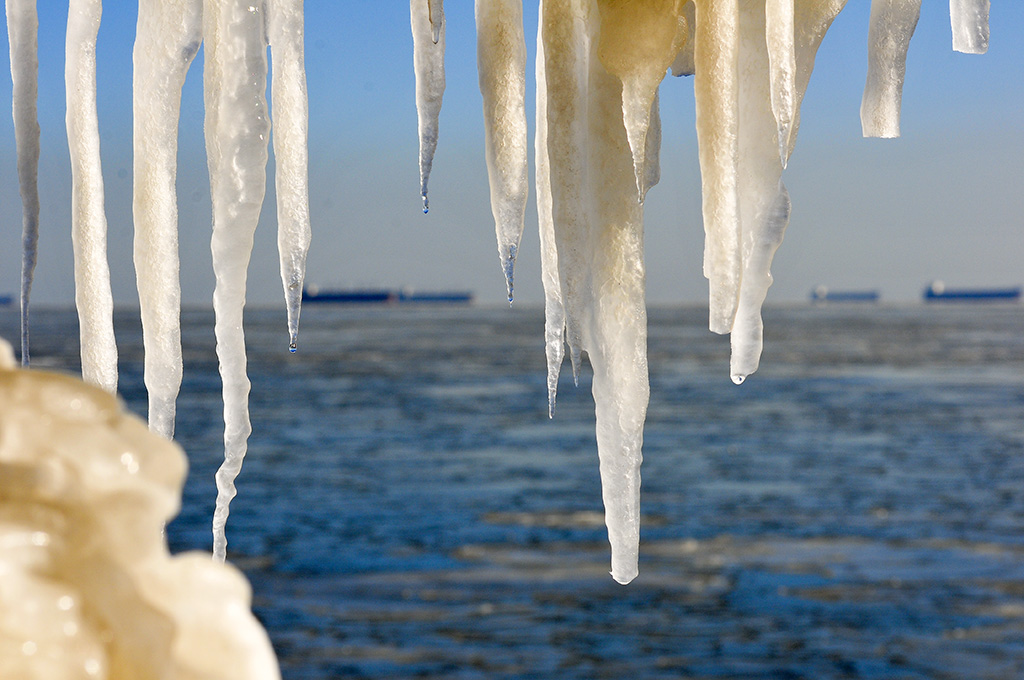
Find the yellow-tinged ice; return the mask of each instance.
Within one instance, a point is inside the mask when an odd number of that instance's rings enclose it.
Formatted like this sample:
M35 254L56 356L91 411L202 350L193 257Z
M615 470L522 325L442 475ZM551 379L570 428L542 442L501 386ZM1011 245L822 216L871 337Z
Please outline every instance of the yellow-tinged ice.
M601 63L607 71L622 81L622 116L632 154L638 197L641 202L650 186L646 158L648 146L647 136L658 86L689 37L687 22L681 8L686 0L597 0L600 17L600 26L597 52Z
M234 568L212 562L207 554L169 555L162 528L178 512L186 468L185 455L177 445L149 431L143 422L127 412L113 395L68 376L14 368L11 347L0 339L0 522L0 677L37 680L277 680L280 676L268 637L250 611L250 589L243 576Z
M490 188L490 195L500 260L505 275L509 302L514 300L514 266L523 230L528 192L527 128L525 108L525 75L526 53L522 12L522 0L476 0L477 50L480 88L483 101L486 158Z

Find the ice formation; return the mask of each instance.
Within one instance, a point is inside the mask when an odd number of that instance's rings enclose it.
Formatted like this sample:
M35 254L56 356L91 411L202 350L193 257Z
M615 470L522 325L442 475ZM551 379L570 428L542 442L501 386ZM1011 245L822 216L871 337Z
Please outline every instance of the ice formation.
M268 637L250 611L250 589L242 574L232 567L212 562L205 553L169 556L162 528L178 512L186 468L185 455L177 445L148 431L144 423L125 411L113 395L65 375L15 369L12 348L0 339L0 552L0 677L33 680L82 678L113 680L176 678L183 680L276 680L281 676Z
M82 372L84 380L114 393L117 385L117 353L113 325L113 307L106 247L107 226L104 207L104 196L96 102L96 41L102 10L100 0L70 0L67 26L65 75L67 106L66 120L72 175L72 237L75 265L75 287L80 329Z
M731 334L730 378L738 384L757 369L762 347L761 308L772 280L770 267L789 220L790 200L781 176L795 145L800 107L823 36L847 0L540 0L536 66L536 187L544 290L549 413L554 411L559 372L567 346L577 382L584 352L593 366L598 446L614 579L627 584L637 573L641 444L648 394L642 222L642 201L657 179L660 132L657 89L670 66L674 75L694 75L705 236L704 272L709 281L709 325L712 331ZM477 0L480 88L484 95L492 205L505 272L509 274L506 222L512 222L507 178L521 176L518 163L496 161L503 128L497 103L517 112L522 97L520 67L521 1ZM862 111L865 136L896 136L899 131L899 109L907 49L920 12L920 0L873 0L869 32L869 67ZM421 144L421 172L429 167L435 146L440 89L431 100L423 95L427 83L443 83L441 56L427 65L428 0L411 0ZM955 49L983 52L988 40L988 0L950 0ZM509 144L517 151L521 134L517 126Z
M439 117L445 85L444 59L445 39L443 0L410 0L410 8L416 90L416 103L418 115L420 186L424 213L429 212L428 183L439 134Z
M21 364L27 366L30 360L29 341L29 303L37 255L40 204L37 185L40 150L40 131L37 114L38 47L37 42L38 21L35 0L6 0L6 7L13 88L13 117L18 160L17 165L23 213L22 250L22 269L20 299L21 317Z

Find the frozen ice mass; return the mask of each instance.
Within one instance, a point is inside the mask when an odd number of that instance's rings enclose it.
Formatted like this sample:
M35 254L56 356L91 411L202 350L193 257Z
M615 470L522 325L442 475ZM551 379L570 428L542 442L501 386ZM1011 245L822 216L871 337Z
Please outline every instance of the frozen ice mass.
M536 58L535 171L544 294L549 413L555 413L557 380L567 348L575 377L586 355L592 367L599 458L614 580L626 584L638 574L640 466L648 384L643 247L643 198L659 181L660 123L658 90L666 73L693 75L705 238L703 269L709 283L709 328L731 336L730 379L739 384L757 370L762 344L761 306L772 282L771 263L789 221L790 199L782 178L799 130L801 100L808 87L818 46L846 0L540 0ZM214 554L222 560L226 549L225 522L250 431L243 314L247 267L263 198L273 110L281 275L288 311L287 347L296 349L305 256L310 238L307 179L307 117L301 0L140 0L134 56L134 250L144 337L150 429L166 438L173 437L175 402L182 378L177 230L176 143L182 82L201 44L205 50L206 144L211 183L217 348L223 383L226 462L219 473ZM95 102L95 40L101 12L100 0L71 0L67 33L67 123L74 181L73 237L84 378L110 392L117 385ZM479 74L495 235L510 302L527 198L526 46L520 0L475 0ZM29 302L38 225L36 87L36 16L34 0L7 0L19 175L24 213L22 362L29 361ZM864 136L897 136L906 58L921 6L920 0L873 0L867 34L869 61L861 114ZM424 211L428 210L428 181L441 131L439 119L444 91L445 20L442 0L409 1L418 117L420 185ZM987 48L989 0L949 0L953 49L980 54ZM265 92L268 44L274 68L269 108Z

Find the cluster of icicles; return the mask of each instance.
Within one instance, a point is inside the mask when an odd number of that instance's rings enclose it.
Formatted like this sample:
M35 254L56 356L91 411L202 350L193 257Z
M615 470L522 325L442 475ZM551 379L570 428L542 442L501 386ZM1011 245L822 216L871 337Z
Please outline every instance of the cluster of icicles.
M731 379L738 384L757 369L762 347L761 307L771 282L770 265L789 221L790 201L781 176L795 143L800 109L819 44L847 0L540 0L537 44L535 170L545 304L549 407L553 414L559 372L567 344L576 381L584 351L592 367L599 457L613 579L628 584L637 574L640 514L639 497L642 436L648 398L642 219L644 195L659 179L660 126L657 90L666 73L694 76L705 237L704 272L710 287L710 330L731 335ZM521 0L476 0L479 72L486 130L486 153L499 254L512 301L514 264L523 227L527 190L527 142L525 104L525 47ZM872 0L869 31L869 66L861 113L864 136L897 137L906 54L920 13L921 0ZM427 210L427 182L438 137L438 118L444 86L444 18L441 0L411 0L419 120L421 187ZM976 53L987 50L989 0L949 0L954 50Z
M648 397L642 220L644 195L659 179L660 124L657 93L665 73L694 76L705 233L704 271L710 283L710 329L732 335L731 377L737 383L756 370L761 350L761 306L771 282L769 268L788 221L790 204L781 176L798 132L800 106L822 37L847 0L541 0L537 49L536 184L545 300L549 409L553 412L558 375L567 343L575 377L585 351L592 365L599 454L614 579L627 584L637 573L641 444ZM301 0L140 0L134 58L135 258L144 334L151 428L170 438L181 371L175 192L176 133L182 81L201 43L205 45L206 136L213 202L216 331L225 402L225 463L218 475L214 553L225 556L224 521L250 430L242 321L246 268L262 201L270 126L264 93L268 42L274 58L272 90L282 279L288 304L291 348L295 348L305 253L308 247L306 117ZM95 100L95 40L100 18L100 0L70 0L67 42L68 133L73 169L73 230L84 378L113 391L116 387L116 350L113 339ZM512 300L513 270L523 227L528 188L524 37L521 0L476 0L480 84L483 95L488 169L500 260ZM22 358L28 360L27 312L38 220L36 177L39 143L35 111L36 17L34 0L7 0L24 224ZM905 56L922 0L871 0L868 77L861 114L865 136L897 136ZM411 0L424 211L444 88L444 17L442 0ZM987 47L989 0L949 0L954 50L983 53Z
M242 322L248 262L265 191L270 121L266 98L268 43L273 57L272 101L274 112L278 237L291 350L296 346L305 260L310 238L307 179L307 104L304 65L302 0L139 0L134 62L134 255L145 346L145 383L149 393L149 428L169 439L173 436L176 398L182 381L179 271L175 182L181 90L188 70L201 45L204 49L205 130L213 209L213 254L217 348L224 393L225 461L217 475L218 496L214 519L214 556L223 561L226 549L224 527L250 432L246 362ZM114 339L96 103L95 50L101 15L101 0L69 0L66 53L67 128L72 169L72 233L84 379L114 393L117 385L117 352ZM35 0L7 0L19 173L24 209L22 287L22 365L29 363L28 307L37 242L39 205L36 181L39 152L39 128L36 115L37 19Z

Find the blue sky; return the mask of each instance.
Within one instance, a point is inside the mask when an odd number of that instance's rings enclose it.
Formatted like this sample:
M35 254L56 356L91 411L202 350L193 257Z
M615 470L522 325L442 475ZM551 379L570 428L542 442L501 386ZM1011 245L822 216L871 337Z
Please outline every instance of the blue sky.
M851 0L824 41L803 109L800 136L785 178L794 202L792 221L773 268L776 282L768 301L803 300L814 285L879 288L888 300L912 300L933 277L964 285L1023 284L1024 133L1024 2L993 2L990 53L982 56L952 53L946 1L926 0L909 55L900 140L864 140L860 135L859 106L866 67L867 0ZM431 213L420 213L411 42L406 2L320 1L306 2L306 54L310 107L310 198L314 235L307 281L323 284L473 288L483 303L503 303L504 285L497 260L484 161L480 94L477 83L472 2L448 2L447 88L431 185ZM664 138L662 182L650 192L645 208L649 299L653 302L702 302L707 288L701 272L702 232L691 79L668 79L662 86ZM55 0L40 0L40 83L42 236L34 299L39 305L73 303L68 166L64 116L63 58L67 5ZM134 2L107 2L98 44L99 107L114 295L118 305L137 304L131 256L131 58L135 19ZM197 59L185 87L179 154L179 189L183 292L187 303L208 304L214 287L209 251L210 211L202 133L201 63ZM0 291L16 292L19 278L20 209L10 115L0 117ZM272 179L250 269L249 304L276 304L279 299ZM517 301L541 301L536 220L532 199L517 271ZM533 108L532 83L536 5L526 2L529 110ZM0 109L10 111L9 67L4 50L0 81Z

